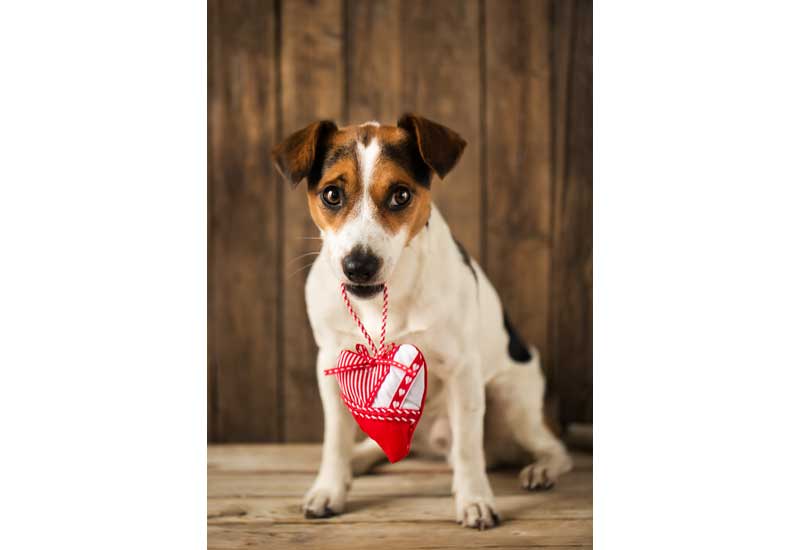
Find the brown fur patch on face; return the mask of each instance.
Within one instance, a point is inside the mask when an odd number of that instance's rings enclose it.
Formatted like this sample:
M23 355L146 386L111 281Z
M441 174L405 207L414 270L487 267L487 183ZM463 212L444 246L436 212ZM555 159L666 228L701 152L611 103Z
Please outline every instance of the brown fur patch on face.
M395 234L404 227L408 228L407 245L426 225L431 213L430 171L419 156L415 142L403 128L382 126L374 129L381 146L381 154L370 185L370 195L378 209L380 221L390 234ZM408 188L412 194L411 202L405 208L395 211L390 209L388 205L392 194L402 187Z
M424 228L430 216L431 206L430 190L413 179L403 167L399 165L389 158L382 155L375 168L369 190L372 201L377 208L379 221L388 232L393 235L405 227L409 230L406 244ZM399 210L392 210L389 206L392 195L405 186L412 194L411 200L406 207Z
M363 200L364 186L356 152L358 143L368 146L372 140L377 138L381 147L381 153L372 173L369 189L371 202L376 209L379 221L390 234L395 234L405 226L408 230L406 244L425 227L431 213L430 180L430 171L418 156L416 144L406 131L397 127L366 125L342 128L331 135L326 143L326 153L318 182L308 187L307 195L310 213L315 223L321 230L336 232L350 217L356 205ZM335 210L325 206L320 195L331 184L343 191L343 205ZM411 202L402 210L390 210L389 203L392 193L405 186L412 194Z
M363 192L363 187L358 180L355 159L348 157L343 157L330 165L324 172L319 184L314 187L309 187L307 193L309 208L313 221L321 230L336 232L345 222L356 205L361 199ZM339 209L332 209L323 202L321 194L329 186L338 187L343 194L342 205Z
M331 231L336 232L345 222L356 205L361 200L363 188L359 180L356 152L356 143L359 128L351 126L339 129L330 135L326 144L326 154L323 160L320 178L315 184L309 186L307 190L307 197L310 213L315 224L323 231ZM321 194L327 187L332 185L338 187L343 193L343 203L341 207L335 210L326 206L322 199Z

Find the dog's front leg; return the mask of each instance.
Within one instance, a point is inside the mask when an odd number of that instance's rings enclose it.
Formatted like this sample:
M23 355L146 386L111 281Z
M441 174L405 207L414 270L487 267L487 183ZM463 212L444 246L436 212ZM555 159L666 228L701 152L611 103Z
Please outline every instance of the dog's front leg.
M492 527L499 523L499 518L496 513L494 499L487 475L483 447L483 423L485 408L485 392L480 373L480 358L475 354L451 374L447 383L447 401L453 436L451 451L451 460L454 472L453 485L456 509L456 519L465 526L481 529Z
M306 518L318 518L327 517L343 512L347 493L352 476L350 463L354 442L356 425L340 398L338 385L334 376L325 376L323 370L335 366L338 352L320 349L317 360L317 376L324 414L324 439L320 469L317 478L305 497L303 508Z

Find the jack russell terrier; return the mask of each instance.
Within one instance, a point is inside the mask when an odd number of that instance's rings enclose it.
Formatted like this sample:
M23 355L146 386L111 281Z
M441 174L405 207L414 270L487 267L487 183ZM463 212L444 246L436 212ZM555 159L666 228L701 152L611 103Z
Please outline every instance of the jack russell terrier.
M479 265L467 255L430 199L433 174L443 179L458 161L467 143L455 131L416 115L406 113L393 127L371 122L339 129L332 121L319 121L294 133L271 151L278 170L294 187L306 178L308 206L323 239L321 252L311 268L305 287L308 316L319 349L316 368L324 415L324 439L320 471L304 502L305 517L320 518L343 512L352 476L363 474L385 456L371 438L355 444L356 424L341 400L336 379L322 373L335 365L340 350L360 341L361 335L342 303L339 287L344 282L366 327L378 327L380 322L383 284L390 284L392 302L388 322L391 339L416 344L427 357L429 375L427 404L411 449L419 454L447 456L452 466L456 521L479 530L499 524L486 466L501 463L529 464L519 473L523 489L549 489L560 475L571 469L571 460L564 446L547 426L543 409L545 384L537 351L524 345L504 313L498 295Z

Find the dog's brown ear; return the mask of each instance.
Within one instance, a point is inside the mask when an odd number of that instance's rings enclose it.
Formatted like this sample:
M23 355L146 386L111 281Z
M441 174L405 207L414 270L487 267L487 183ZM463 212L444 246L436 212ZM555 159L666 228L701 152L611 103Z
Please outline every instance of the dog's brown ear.
M312 124L292 134L272 149L272 157L280 174L294 186L311 174L313 170L321 168L321 157L323 153L325 138L337 130L336 124L329 120L323 120Z
M397 126L409 132L416 140L422 159L442 180L458 162L466 146L466 141L454 131L444 126L414 114L406 113L397 121Z

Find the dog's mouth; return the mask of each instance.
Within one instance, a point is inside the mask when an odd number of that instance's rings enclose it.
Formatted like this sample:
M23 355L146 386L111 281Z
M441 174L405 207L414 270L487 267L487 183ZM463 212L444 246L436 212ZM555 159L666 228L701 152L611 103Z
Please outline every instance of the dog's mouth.
M370 298L382 291L384 287L384 283L377 284L370 285L350 284L344 285L349 293L359 298Z

